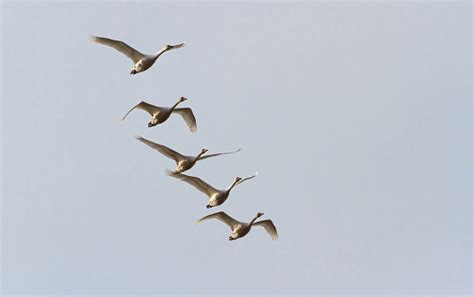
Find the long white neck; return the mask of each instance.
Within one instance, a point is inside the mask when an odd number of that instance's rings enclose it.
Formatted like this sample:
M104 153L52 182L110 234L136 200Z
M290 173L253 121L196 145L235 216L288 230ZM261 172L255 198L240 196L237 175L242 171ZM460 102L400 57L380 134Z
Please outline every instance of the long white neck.
M154 60L159 59L157 58L163 54L163 53L167 51L167 50L168 49L164 48L159 51L153 56Z
M179 100L170 108L172 112L182 101L181 100L181 99Z
M236 184L238 182L236 179L229 187L227 190L228 194Z
M256 215L254 219L253 218L249 224L249 226L252 226L255 221L259 216L260 215Z
M206 152L204 151L202 151L195 157L194 162L198 161L201 156Z

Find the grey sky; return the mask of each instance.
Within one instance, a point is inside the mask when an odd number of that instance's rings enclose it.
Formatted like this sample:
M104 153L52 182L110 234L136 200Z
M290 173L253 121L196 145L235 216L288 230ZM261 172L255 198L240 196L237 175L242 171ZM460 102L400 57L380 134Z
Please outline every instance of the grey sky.
M195 3L52 3L35 4L29 3L4 3L2 9L2 270L2 294L224 294L468 294L472 292L472 189L472 107L471 3L395 2L340 2L199 4ZM204 147L214 152L242 148L241 153L203 161L189 172L218 187L227 187L234 177L260 172L259 177L236 188L227 202L219 208L238 219L249 221L259 210L276 223L281 239L273 242L263 230L254 230L242 240L228 242L228 228L215 220L196 225L192 222L208 213L204 196L193 188L162 174L175 164L134 139L137 134L192 155ZM168 43L188 42L187 47L165 54L149 71L130 77L131 62L113 49L87 42L89 34L121 39L145 53L155 52ZM147 128L148 115L141 111L133 111L122 126L119 119L141 99L166 107L182 96L190 98L184 105L194 108L199 130L193 135L178 116L159 127Z

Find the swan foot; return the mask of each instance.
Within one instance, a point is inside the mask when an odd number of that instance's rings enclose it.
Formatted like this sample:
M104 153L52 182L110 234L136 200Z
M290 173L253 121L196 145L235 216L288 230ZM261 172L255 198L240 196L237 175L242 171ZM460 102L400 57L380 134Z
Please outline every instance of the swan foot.
M135 75L137 72L134 68L130 73L131 75Z

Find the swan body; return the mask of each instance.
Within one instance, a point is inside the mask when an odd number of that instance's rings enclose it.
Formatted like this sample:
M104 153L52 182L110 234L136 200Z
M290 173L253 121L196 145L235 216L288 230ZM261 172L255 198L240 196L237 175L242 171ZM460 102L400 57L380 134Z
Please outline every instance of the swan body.
M182 97L171 107L159 107L148 103L144 101L142 101L130 109L121 120L124 121L130 112L135 109L141 109L147 112L151 115L151 119L149 123L148 122L148 127L153 127L164 122L174 113L181 115L181 116L187 124L190 130L194 133L197 129L195 116L190 108L176 108L178 104L187 100L187 97Z
M176 45L167 45L155 54L151 54L147 55L140 52L122 41L101 37L90 35L90 41L111 47L122 53L132 60L134 65L130 73L130 74L134 75L138 73L142 72L150 68L156 61L161 55L167 51L184 47L185 43L181 43Z
M190 176L180 173L178 173L167 170L166 174L177 179L179 179L193 186L200 191L208 196L208 203L205 208L211 208L223 204L227 199L232 189L237 185L245 181L256 177L257 173L254 175L243 179L240 177L236 177L233 182L228 188L224 190L220 190L216 189L199 178L198 177Z
M230 152L217 153L213 154L205 155L208 151L207 149L202 149L200 153L196 156L186 156L163 145L153 142L142 137L136 137L136 139L161 153L167 157L174 160L176 163L176 168L175 173L181 173L190 169L197 163L197 161L212 157L216 157L216 156L236 153L240 151L240 149Z
M240 222L236 220L222 211L204 217L195 222L198 223L211 219L216 219L228 225L231 229L231 233L229 237L230 241L238 239L243 237L248 234L253 226L259 226L264 227L267 233L271 236L272 240L278 239L277 229L271 220L265 220L256 222L254 221L265 214L259 212L249 223Z

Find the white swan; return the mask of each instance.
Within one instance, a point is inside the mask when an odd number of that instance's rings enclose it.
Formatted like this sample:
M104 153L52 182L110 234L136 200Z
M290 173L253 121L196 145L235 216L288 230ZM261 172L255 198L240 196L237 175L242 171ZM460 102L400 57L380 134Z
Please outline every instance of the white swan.
M133 75L137 73L142 72L146 70L151 67L160 56L165 52L173 49L177 49L183 47L185 43L174 45L167 45L162 49L155 54L143 54L122 41L101 37L90 35L90 41L100 44L106 45L111 47L124 54L133 61L134 66L130 73Z
M208 150L203 148L200 153L196 156L186 156L179 153L165 146L151 141L137 135L136 139L161 153L167 157L174 160L176 163L176 168L175 173L181 173L190 169L195 165L197 161L221 155L231 154L236 153L240 151L240 149L230 152L216 153L203 156Z
M256 219L264 215L263 213L259 213L248 223L239 222L225 213L226 212L221 211L204 217L195 222L199 223L205 220L212 219L217 219L226 224L231 228L231 233L228 240L235 240L239 238L243 237L251 231L252 226L260 226L264 227L267 233L271 236L272 240L278 239L277 229L271 220L266 220L255 222Z
M231 185L225 190L220 190L216 189L197 177L185 175L185 174L178 173L167 170L166 174L177 179L179 179L191 185L208 196L208 203L205 208L211 208L223 204L229 196L230 192L233 188L235 186L245 181L256 177L258 173L256 173L252 176L243 179L239 177L236 177Z
M176 108L178 104L188 99L185 97L181 97L173 106L169 108L165 107L159 107L148 103L144 101L142 101L129 110L122 119L123 122L130 112L135 109L140 109L144 110L149 113L152 117L149 123L148 122L148 127L152 127L164 122L169 118L172 113L176 113L182 116L189 128L193 133L197 131L196 120L192 111L190 108Z

